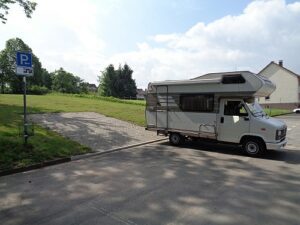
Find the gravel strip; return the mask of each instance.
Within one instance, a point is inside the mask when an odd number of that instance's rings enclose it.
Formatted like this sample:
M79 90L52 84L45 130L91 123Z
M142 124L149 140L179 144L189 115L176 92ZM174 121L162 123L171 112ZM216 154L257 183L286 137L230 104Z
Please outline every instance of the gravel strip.
M78 113L61 113L39 114L34 114L30 115L30 119L34 122L44 127L57 132L62 135L80 143L81 144L89 147L94 151L101 152L125 146L137 144L154 140L162 139L165 137L157 136L155 132L146 131L145 128L123 121L92 112L80 112Z

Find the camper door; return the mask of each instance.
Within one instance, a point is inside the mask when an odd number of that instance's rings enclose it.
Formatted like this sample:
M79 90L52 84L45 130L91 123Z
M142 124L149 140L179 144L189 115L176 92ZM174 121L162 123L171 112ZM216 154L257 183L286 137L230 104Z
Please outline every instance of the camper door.
M247 133L249 133L250 125L249 116L247 111L245 107L244 106L243 101L238 99L221 99L220 111L218 117L218 140L228 142L239 143L241 135Z

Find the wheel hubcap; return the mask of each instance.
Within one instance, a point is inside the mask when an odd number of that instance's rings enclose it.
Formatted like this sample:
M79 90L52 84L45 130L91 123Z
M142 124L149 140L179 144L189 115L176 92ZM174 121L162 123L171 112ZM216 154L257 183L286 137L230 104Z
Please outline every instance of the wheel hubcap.
M179 143L179 137L176 135L172 135L172 139L171 137L173 143Z
M249 142L247 146L247 150L249 153L253 153L252 154L257 152L259 148L258 147L256 143L251 142L250 143Z

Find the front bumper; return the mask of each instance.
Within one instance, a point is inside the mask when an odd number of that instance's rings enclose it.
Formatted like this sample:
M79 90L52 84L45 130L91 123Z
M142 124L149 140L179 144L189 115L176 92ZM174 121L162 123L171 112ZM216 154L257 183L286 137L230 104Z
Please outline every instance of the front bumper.
M278 150L282 149L286 146L287 142L287 140L284 140L278 143L266 143L266 148L269 150Z

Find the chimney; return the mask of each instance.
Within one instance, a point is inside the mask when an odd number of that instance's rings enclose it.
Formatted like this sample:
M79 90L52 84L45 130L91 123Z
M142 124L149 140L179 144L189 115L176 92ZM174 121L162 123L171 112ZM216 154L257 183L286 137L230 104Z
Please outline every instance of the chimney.
M283 67L283 60L279 60L279 66Z

